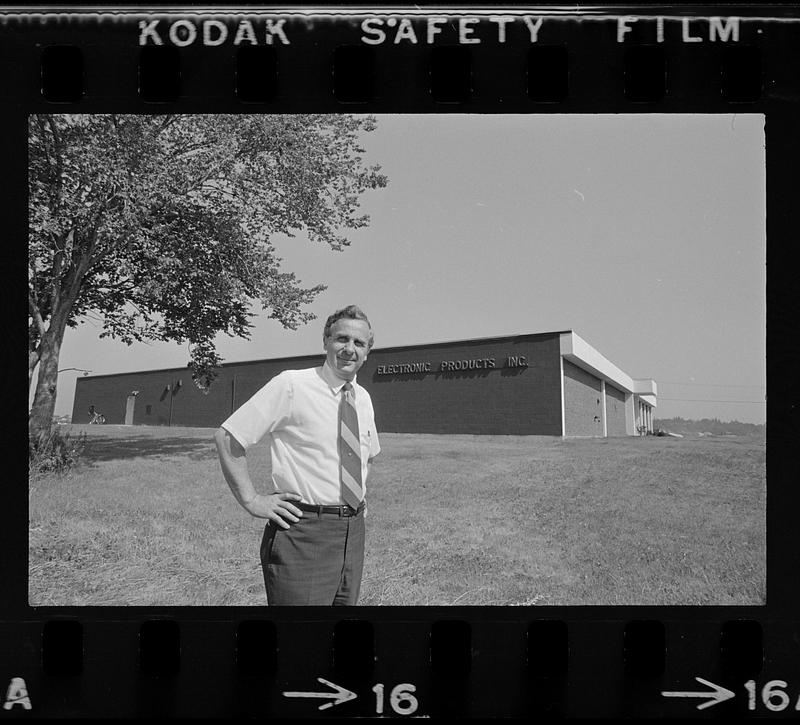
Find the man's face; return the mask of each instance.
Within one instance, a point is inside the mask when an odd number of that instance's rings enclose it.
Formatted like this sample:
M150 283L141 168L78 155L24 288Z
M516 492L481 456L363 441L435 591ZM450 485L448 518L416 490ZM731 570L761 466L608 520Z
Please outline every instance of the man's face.
M329 336L324 337L324 347L327 361L330 367L339 378L345 380L352 380L365 361L369 350L370 328L367 322L362 319L339 319L331 326Z

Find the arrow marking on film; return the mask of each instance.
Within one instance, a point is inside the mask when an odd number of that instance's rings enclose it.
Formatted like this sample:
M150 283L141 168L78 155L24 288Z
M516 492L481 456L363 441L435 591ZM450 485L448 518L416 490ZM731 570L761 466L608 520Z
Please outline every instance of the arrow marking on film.
M679 697L710 698L709 701L697 705L698 710L710 707L727 700L735 697L735 693L732 691L699 677L695 677L695 680L704 685L713 688L713 691L697 692L672 692L662 691L661 694L666 697Z
M335 689L337 692L304 692L286 691L281 694L287 697L314 698L332 698L334 701L322 704L318 709L321 710L334 706L356 698L357 694L333 683L323 678L319 677L316 679L321 683Z

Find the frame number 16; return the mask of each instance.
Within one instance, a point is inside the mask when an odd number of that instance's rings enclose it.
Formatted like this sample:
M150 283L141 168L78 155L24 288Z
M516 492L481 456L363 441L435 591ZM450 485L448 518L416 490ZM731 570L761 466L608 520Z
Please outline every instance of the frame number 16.
M412 715L418 708L418 700L412 693L416 691L415 685L403 683L394 687L391 691L389 697L389 703L392 710L399 715ZM376 714L383 714L384 710L384 684L378 683L372 689L376 696Z
M787 682L782 680L771 680L765 684L761 690L761 699L765 707L769 710L775 712L779 712L784 710L791 705L791 699L785 690L787 686ZM748 694L748 709L752 711L756 709L756 697L757 689L755 680L750 680L744 684ZM794 709L800 711L800 698L799 696Z

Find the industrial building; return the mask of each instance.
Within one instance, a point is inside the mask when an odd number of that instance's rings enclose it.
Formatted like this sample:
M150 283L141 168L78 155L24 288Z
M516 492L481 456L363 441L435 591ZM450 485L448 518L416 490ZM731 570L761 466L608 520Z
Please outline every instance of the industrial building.
M633 379L572 331L553 332L372 349L358 376L358 382L371 393L379 432L418 433L538 435L600 437L634 435L652 431L652 412L657 402L657 387L653 379ZM283 370L312 367L323 363L324 355L320 341L320 354L223 364L208 392L197 389L187 368L180 368L82 377L77 380L72 420L75 424L88 422L90 405L104 415L108 424L216 427L270 379Z

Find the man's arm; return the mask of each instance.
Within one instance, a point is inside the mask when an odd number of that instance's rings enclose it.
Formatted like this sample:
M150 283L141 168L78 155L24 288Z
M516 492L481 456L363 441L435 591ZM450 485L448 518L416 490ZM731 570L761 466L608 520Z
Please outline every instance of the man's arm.
M239 504L252 515L261 518L266 518L283 528L288 529L290 525L288 522L296 523L302 515L302 511L293 505L290 501L300 501L301 497L294 493L257 494L249 474L245 450L231 434L223 428L219 428L214 435L221 467L226 481Z

